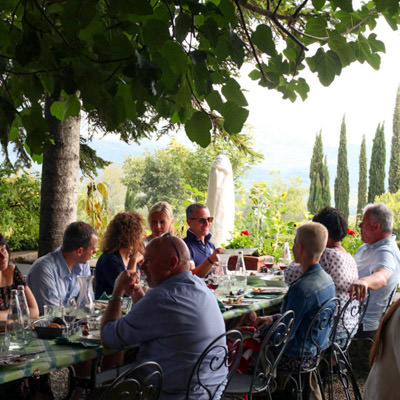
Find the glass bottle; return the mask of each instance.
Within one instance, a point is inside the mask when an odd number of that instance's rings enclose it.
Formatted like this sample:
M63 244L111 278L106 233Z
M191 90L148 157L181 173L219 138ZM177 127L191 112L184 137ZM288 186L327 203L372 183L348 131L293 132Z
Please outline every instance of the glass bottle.
M18 285L17 291L18 295L18 299L21 312L21 316L23 325L24 338L25 344L29 343L31 339L32 333L32 328L30 312L25 294L25 287L22 285Z
M77 301L78 318L85 318L93 314L94 310L94 304L92 290L92 286L93 276L86 276L78 275L77 278L80 286L80 290L79 295Z
M7 322L7 330L9 338L9 350L14 351L23 349L24 345L24 335L23 324L19 302L17 289L13 289L11 292L9 308Z
M287 260L287 264L290 264L291 262L291 255L289 247L289 243L285 241L282 256L282 258Z
M246 270L243 253L242 251L239 251L235 270L235 285L236 289L238 292L243 291L243 294L246 289L247 283L247 279Z

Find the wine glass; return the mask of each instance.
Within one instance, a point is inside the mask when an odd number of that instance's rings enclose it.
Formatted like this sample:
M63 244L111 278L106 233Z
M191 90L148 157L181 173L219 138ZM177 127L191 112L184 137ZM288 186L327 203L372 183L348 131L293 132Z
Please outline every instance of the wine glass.
M279 258L278 262L278 266L281 271L284 271L288 266L290 262L289 261L287 258Z
M268 273L272 272L272 270L274 263L274 257L270 255L266 255L264 259L264 264L262 270L262 272L266 272Z
M77 315L77 303L75 299L76 298L68 298L70 299L65 299L62 307L63 311L63 318L66 323L68 334L72 334L72 333L74 329L74 325Z

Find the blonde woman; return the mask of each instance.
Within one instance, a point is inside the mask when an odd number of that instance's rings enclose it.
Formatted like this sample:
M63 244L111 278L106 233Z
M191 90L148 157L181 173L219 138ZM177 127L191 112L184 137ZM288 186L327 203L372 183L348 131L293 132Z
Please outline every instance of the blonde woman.
M148 216L148 220L151 231L150 235L143 239L146 246L153 238L161 236L167 233L173 235L174 231L174 220L172 208L170 204L165 201L161 201L152 206L149 212Z

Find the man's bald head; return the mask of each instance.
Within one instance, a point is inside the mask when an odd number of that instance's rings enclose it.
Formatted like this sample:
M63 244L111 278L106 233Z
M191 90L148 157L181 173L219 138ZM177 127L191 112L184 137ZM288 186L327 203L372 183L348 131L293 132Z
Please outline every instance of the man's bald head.
M147 277L147 280L150 287L154 287L170 277L179 273L184 272L189 270L190 253L184 241L177 237L168 235L167 236L159 237L154 239L147 245L144 257L144 261L142 268Z

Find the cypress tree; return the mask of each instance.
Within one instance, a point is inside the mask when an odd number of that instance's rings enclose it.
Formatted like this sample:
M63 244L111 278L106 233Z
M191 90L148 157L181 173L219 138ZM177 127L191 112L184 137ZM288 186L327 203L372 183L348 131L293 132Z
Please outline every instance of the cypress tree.
M324 162L322 172L322 180L321 184L322 188L322 197L324 205L325 206L326 206L330 205L331 201L330 185L329 178L329 172L327 162L327 157L325 154L324 158Z
M393 131L391 147L391 154L389 172L389 191L392 193L396 193L400 188L400 85L397 91L396 101L393 118Z
M362 211L366 204L367 198L367 167L366 148L366 144L365 135L363 135L360 151L359 160L359 169L358 192L357 215L361 215Z
M330 204L329 179L329 174L326 166L325 176L324 174L323 155L322 133L320 131L316 136L315 145L314 143L313 153L310 165L310 185L308 202L307 204L309 212L314 214L325 206Z
M378 125L375 136L373 142L370 165L369 176L368 203L374 203L375 197L385 192L385 187L384 183L385 177L385 171L386 153L384 131L384 124Z
M337 173L334 186L334 190L335 206L343 215L347 220L349 213L349 193L350 189L349 184L349 175L347 163L347 151L346 132L345 117L343 117L340 133L340 139L338 153Z

